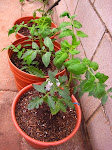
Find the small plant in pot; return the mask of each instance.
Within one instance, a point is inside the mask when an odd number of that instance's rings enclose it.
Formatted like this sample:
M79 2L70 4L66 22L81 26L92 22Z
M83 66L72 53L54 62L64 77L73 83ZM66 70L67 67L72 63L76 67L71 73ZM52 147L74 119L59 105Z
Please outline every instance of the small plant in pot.
M65 32L69 33L72 37L72 43L68 43L65 39L61 44L61 50L57 52L54 60L54 64L59 68L61 68L63 64L67 70L67 76L58 77L58 81L55 77L57 70L53 72L49 71L49 79L42 83L33 84L26 87L19 92L14 101L12 107L12 116L14 124L18 130L31 145L37 148L44 148L61 144L65 142L71 138L77 131L80 125L81 119L81 113L80 109L79 104L73 95L78 90L81 97L83 94L88 92L90 96L91 95L97 98L101 99L103 105L105 103L108 97L112 91L112 87L106 91L105 87L106 87L105 81L109 78L105 75L103 73L95 72L98 68L98 64L96 62L92 62L86 58L83 59L75 58L73 57L80 52L76 48L79 44L79 40L78 42L76 36L74 33L74 27L77 23L78 28L79 23L73 20L75 16L70 16L68 12L64 12L60 17L68 16L71 21L69 24L73 28L71 29L64 28L60 34L60 37L65 37ZM68 23L63 23L59 25L61 29L67 25L67 27ZM34 118L30 117L26 117L26 114L33 114ZM75 82L76 78L81 83L78 86ZM71 126L74 124L74 129L66 125L70 122ZM80 36L87 36L86 34L80 31ZM59 121L57 118L61 119L60 123L63 123L57 128ZM80 77L83 73L85 75L85 79ZM23 123L29 124L26 128L26 125L22 126ZM72 121L68 120L73 115ZM20 113L22 109L23 113L21 116ZM39 116L42 120L40 121L39 117L36 121L36 119ZM65 122L66 117L68 121ZM48 136L48 129L50 134ZM71 83L74 82L75 86ZM53 122L55 119L55 125ZM69 117L65 116L68 114ZM73 121L76 119L76 122ZM68 59L68 61L64 60ZM70 128L70 132L68 132L69 130ZM43 110L46 109L46 111ZM64 131L63 129L64 126ZM21 110L20 109L21 106Z
M51 23L51 19L50 15L52 14L52 10L50 9L51 10L46 10L46 7L47 1L48 0L44 1L43 6L40 8L33 11L33 16L28 16L22 17L18 19L14 22L14 26L10 29L9 28L10 32L15 32L15 30L17 31L15 36L16 36L17 39L27 36L31 35L30 34L29 28L26 28L29 27L31 27L33 25L33 21L30 20L34 20L37 19L42 18L37 16L36 15L37 10L41 15L42 17L46 17L46 22L48 21L49 26L52 28L56 28L56 26L52 21ZM20 26L24 24L27 24L27 26ZM35 1L30 2L32 3ZM54 38L54 36L51 37ZM22 0L21 2L23 2Z
M49 26L48 21L48 19L50 24L51 22L50 18L42 17L41 18L33 20L30 20L34 23L32 27L28 27L27 24L22 25L18 25L18 27L14 30L9 30L8 36L14 32L17 33L19 29L23 26L29 28L31 35L31 36L19 39L14 42L9 46L3 49L8 49L8 53L9 59L8 57L10 67L14 74L17 85L18 90L22 89L22 88L31 83L37 82L41 80L43 81L45 80L44 76L47 76L48 78L48 70L55 70L55 65L54 67L53 62L55 51L57 51L60 49L59 45L60 47L59 43L50 38L57 30L58 29L51 29ZM59 74L63 75L65 71L63 69Z

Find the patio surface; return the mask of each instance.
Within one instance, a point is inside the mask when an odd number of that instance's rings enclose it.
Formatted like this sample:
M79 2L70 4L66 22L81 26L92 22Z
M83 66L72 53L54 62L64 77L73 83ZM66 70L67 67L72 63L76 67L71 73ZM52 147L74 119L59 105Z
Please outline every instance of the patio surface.
M13 100L17 93L17 91L13 76L8 64L7 57L7 51L2 51L4 52L0 52L0 150L34 150L34 148L30 147L22 136L18 133L13 125L11 117L11 105ZM19 0L0 0L0 48L1 50L8 45L9 45L16 39L14 35L9 36L8 38L8 29L12 27L14 21L22 16L25 16L32 15L32 13L35 8L39 8L41 4L40 3L30 4L27 3L23 6L20 5ZM89 146L88 148L89 143L87 143L84 133L82 129L83 125L81 125L81 127L78 131L76 135L70 140L62 145L61 145L54 147L49 148L46 150L90 150Z

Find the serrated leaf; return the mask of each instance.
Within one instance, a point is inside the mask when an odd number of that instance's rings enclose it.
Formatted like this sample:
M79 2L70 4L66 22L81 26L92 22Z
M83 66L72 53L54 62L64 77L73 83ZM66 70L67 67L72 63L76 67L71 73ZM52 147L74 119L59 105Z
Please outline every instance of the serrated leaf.
M66 112L66 106L60 101L58 101L57 104L58 104L60 109L62 112Z
M84 74L87 70L89 68L83 63L78 64L80 63L76 64L73 64L69 65L67 69L69 70L67 71L74 73L76 75Z
M77 31L77 36L79 37L83 37L81 38L85 37L88 37L88 35L81 31Z
M32 66L30 66L28 72L29 70L29 74L30 73L37 76L38 77L45 78L44 73L40 70L39 69Z
M72 49L68 52L74 55L81 53L80 52L80 51L73 49Z
M37 51L36 50L32 52L34 53L31 54L31 58L32 62L36 57L37 55Z
M14 52L18 52L19 50L15 47L13 50Z
M62 31L59 36L59 38L62 38L68 36L73 36L74 33L71 31L73 30L67 29L63 31Z
M89 68L91 68L95 71L99 68L98 63L94 62L91 62L89 66L91 67Z
M102 98L101 101L103 106L105 104L108 99L108 96L105 94Z
M70 100L72 98L67 94L69 93L65 93L67 92L61 89L59 89L59 94L64 98Z
M94 80L96 79L88 79L90 80L86 80L88 81L84 84L83 89L84 92L90 92L94 90L95 88L95 84Z
M17 47L17 49L19 49L20 51L21 47L21 45L20 43Z
M54 46L51 39L48 37L47 36L44 40L45 47L46 45L48 47L50 51L53 51L54 50Z
M66 16L69 18L70 18L69 12L65 11L60 15L60 18L62 18Z
M45 86L44 88L43 84L39 85L35 84L32 84L34 89L39 92L44 93L46 93Z
M95 76L99 81L100 83L104 83L109 77L105 75L102 73L97 72L95 75Z
M32 99L28 105L27 108L29 110L33 110L31 109L37 108L38 110L40 104L41 105L43 103L43 99L42 99L38 97L34 97L36 98L32 98Z
M50 108L55 109L55 101L52 100L54 99L50 96L48 96L47 102Z
M50 108L52 116L53 115L54 115L58 113L60 109L59 106L59 105L56 101L55 109Z
M62 22L61 24L60 22L59 28L62 28L67 26L71 26L72 25L71 22Z
M55 77L58 72L58 70L53 71L55 72L49 71L48 70L48 75L50 80L52 81L50 82L55 82L56 84L56 78Z
M95 94L98 99L99 99L103 96L105 95L105 86L104 88L103 84L99 83L97 83L95 90Z
M59 76L58 78L61 85L62 83L67 81L67 76Z
M42 57L43 64L44 64L47 68L50 62L51 52L46 52Z
M39 47L36 42L32 42L32 49L36 49L39 50Z
M68 107L75 109L73 108L75 108L73 102L70 100L65 99L61 99L61 101L64 101Z
M82 27L81 23L75 20L72 22L74 23L74 27L80 29Z

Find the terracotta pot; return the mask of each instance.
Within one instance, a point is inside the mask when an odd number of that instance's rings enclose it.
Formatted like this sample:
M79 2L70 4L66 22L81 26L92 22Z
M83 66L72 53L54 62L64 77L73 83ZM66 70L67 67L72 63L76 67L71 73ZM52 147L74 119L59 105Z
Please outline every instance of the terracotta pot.
M22 95L33 88L31 84L27 86L20 91L15 98L13 102L11 112L12 118L14 125L18 131L26 140L30 145L36 148L42 149L52 146L60 145L60 144L64 143L70 139L75 135L78 130L80 126L81 120L81 110L79 105L75 104L74 105L76 110L77 116L77 121L74 129L69 136L68 136L61 140L53 142L45 142L39 141L34 139L29 136L24 132L22 130L19 126L16 120L15 114L15 110L17 103ZM75 97L72 94L71 98L74 103L78 103ZM40 85L41 84L42 84L42 82L40 83L36 83Z
M14 25L22 23L24 21L25 24L29 22L31 19L34 19L33 17L34 16L25 16L27 17L22 17L18 19L14 22ZM23 36L25 35L18 33L20 32L17 32L16 37L18 39L26 36ZM51 26L53 28L57 28L57 27L52 21ZM35 19L38 19L41 17L36 17ZM54 36L50 37L53 38L54 38Z
M37 82L41 82L47 80L45 79L49 77L47 76L44 77L46 78L41 78L31 74L27 73L23 71L22 71L15 66L11 61L10 58L14 52L10 49L8 49L8 59L9 65L11 69L11 70L13 73L16 84L18 91L21 90L21 89L29 84L35 83ZM28 39L28 37L24 37L24 38L19 39L12 43L13 44L16 46L20 44L23 46L23 45L27 44L31 44L31 41L24 41ZM59 43L55 41L54 43L54 47L55 51L57 51L61 48L56 45L59 45ZM58 78L58 76L63 76L65 72L65 70L64 70L60 72L55 76ZM38 44L39 44L39 41L38 40L34 41Z

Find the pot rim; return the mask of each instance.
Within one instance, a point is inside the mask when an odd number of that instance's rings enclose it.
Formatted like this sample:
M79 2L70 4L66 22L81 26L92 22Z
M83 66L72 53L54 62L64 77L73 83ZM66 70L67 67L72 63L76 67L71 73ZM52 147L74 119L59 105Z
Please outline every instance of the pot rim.
M61 140L57 141L49 142L45 142L39 141L34 139L29 136L23 131L22 130L19 126L16 120L15 113L15 111L16 105L20 97L26 92L33 88L32 84L29 85L25 87L20 91L19 92L16 96L12 104L11 112L12 120L15 126L18 131L24 138L30 142L35 143L33 144L37 144L45 146L55 146L63 143L67 141L72 138L72 137L78 130L80 126L81 122L81 110L79 105L75 104L74 105L76 110L77 116L77 120L76 125L74 129L68 136ZM74 102L77 103L78 103L78 102L74 96L72 95L71 97ZM38 85L42 84L42 82L39 82L35 84L40 84Z

